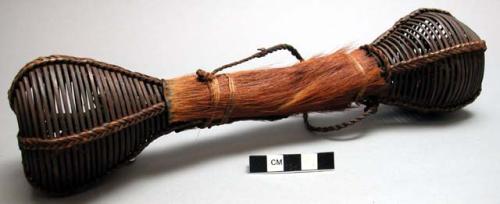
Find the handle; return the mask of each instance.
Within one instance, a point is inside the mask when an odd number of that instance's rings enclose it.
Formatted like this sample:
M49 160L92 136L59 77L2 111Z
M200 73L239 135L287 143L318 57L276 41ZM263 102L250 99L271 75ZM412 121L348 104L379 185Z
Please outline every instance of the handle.
M213 122L220 123L251 118L255 119L273 117L284 117L299 113L342 110L350 107L353 102L363 103L366 99L379 94L385 88L385 82L375 59L367 55L364 50L358 49L349 52L345 48L331 54L311 58L288 67L251 70L215 75L218 71L281 49L287 49L299 60L303 59L293 47L284 44L265 49L247 58L221 67L210 73L199 70L196 75L189 75L165 81L165 99L169 104L170 122L191 121L206 121L206 125L210 126Z

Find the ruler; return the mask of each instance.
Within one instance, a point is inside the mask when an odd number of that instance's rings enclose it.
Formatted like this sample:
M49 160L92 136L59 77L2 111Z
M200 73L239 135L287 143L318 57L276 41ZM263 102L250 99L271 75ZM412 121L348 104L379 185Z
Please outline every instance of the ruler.
M250 173L275 172L289 172L327 170L333 170L335 166L334 163L334 152L323 152L319 153L290 154L255 155L249 156L249 167Z

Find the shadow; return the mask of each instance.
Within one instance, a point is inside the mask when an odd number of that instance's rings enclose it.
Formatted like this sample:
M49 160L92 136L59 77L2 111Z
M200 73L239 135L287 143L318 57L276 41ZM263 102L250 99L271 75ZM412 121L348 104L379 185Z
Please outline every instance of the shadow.
M192 143L184 144L172 148L158 149L151 151L146 150L139 155L136 162L117 170L104 177L102 181L81 193L60 198L50 197L34 189L31 198L32 202L79 202L83 201L90 202L94 201L103 195L109 194L135 180L148 177L154 177L164 174L173 173L204 162L209 162L229 155L273 147L300 143L305 145L320 140L327 142L347 142L367 136L376 131L391 131L399 128L407 130L418 128L441 128L453 125L457 125L473 116L469 111L462 109L451 113L435 114L423 114L389 106L381 106L378 113L355 125L339 131L322 134L309 133L303 126L302 118L297 116L267 124L260 128L238 132L232 132L213 139L205 138ZM335 121L343 121L356 116L360 113L359 109L332 114L311 114L311 122L317 125L327 125ZM168 136L158 140L168 140Z
M396 129L423 128L442 128L451 125L455 125L471 117L473 114L465 109L461 109L454 112L432 113L423 113L392 106L381 105L378 112L353 127L348 127L337 132L317 133L312 133L334 141L345 141L357 139L363 137L369 132L382 131L385 129L395 130ZM318 122L313 118L315 125L331 125L333 121L341 122L357 116L362 112L360 111L346 113L342 118L322 117Z

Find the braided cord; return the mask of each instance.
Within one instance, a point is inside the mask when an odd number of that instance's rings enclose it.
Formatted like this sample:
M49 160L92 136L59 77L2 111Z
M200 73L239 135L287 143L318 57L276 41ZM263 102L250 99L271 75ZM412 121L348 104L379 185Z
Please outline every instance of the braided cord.
M166 106L165 103L158 103L153 105L138 112L112 121L77 134L71 135L64 137L46 139L48 138L43 138L29 137L31 138L18 137L20 149L31 150L59 150L68 148L78 144L82 144L86 143L102 138L107 135L117 132L152 117L157 115L163 112Z
M310 123L308 113L303 113L303 117L304 123L306 127L309 131L318 132L324 132L337 131L353 125L365 119L369 116L377 112L378 108L378 103L373 105L366 107L364 112L360 115L346 122L339 123L334 125L326 126L315 126Z

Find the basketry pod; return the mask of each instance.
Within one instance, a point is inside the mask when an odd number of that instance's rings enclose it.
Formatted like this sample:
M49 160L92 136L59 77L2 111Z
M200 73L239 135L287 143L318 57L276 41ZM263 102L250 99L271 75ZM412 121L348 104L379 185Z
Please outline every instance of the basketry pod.
M471 102L479 95L484 72L484 51L487 45L470 28L445 11L434 9L420 9L399 20L393 27L379 37L370 45L363 47L377 55L383 67L387 69L390 91L384 96L380 97L381 102L405 107L422 111L452 111L458 109Z

